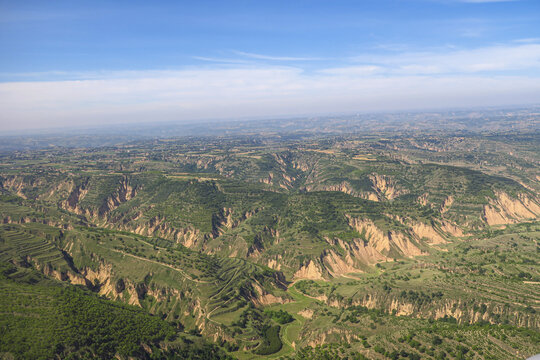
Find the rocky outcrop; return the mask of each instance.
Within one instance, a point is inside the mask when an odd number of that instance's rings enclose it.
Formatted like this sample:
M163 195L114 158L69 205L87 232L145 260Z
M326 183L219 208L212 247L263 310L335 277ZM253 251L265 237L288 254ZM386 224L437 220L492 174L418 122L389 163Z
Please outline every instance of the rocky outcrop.
M188 227L188 228L179 229L176 231L175 238L177 242L189 248L194 248L200 238L200 232L199 230L192 227Z
M118 227L123 230L133 232L139 235L148 236L155 236L175 241L189 248L192 248L198 245L200 241L203 237L200 231L191 226L183 228L176 228L172 226L161 216L155 216L144 222L139 221L137 225L127 224L123 226L113 225L113 227Z
M332 276L337 277L346 274L354 272L360 272L362 271L354 266L354 262L349 253L344 257L339 256L332 250L326 250L322 256L322 261L326 268Z
M372 192L364 192L353 189L349 182L344 181L338 184L322 185L316 184L318 185L309 185L303 188L306 191L333 191L342 192L349 195L373 201L379 201L379 198L376 193Z
M258 282L255 281L251 283L255 291L255 293L251 300L254 304L260 306L264 306L274 304L282 304L290 302L292 300L280 297L279 297L267 292Z
M385 256L388 255L391 249L398 251L402 256L411 257L426 254L421 250L405 235L396 231L383 231L380 229L370 220L355 218L348 216L349 226L357 231L364 236L367 241L376 251Z
M232 215L233 210L230 208L223 208L220 212L212 215L212 236L215 238L221 235L227 231L227 230L232 228L233 224Z
M307 263L300 267L300 269L294 274L293 279L296 280L304 279L315 280L320 280L324 279L322 271L319 264L318 266L313 260L309 260Z
M88 192L87 183L86 181L79 185L73 185L73 188L66 201L65 206L66 208L75 210L78 206L80 202L86 195Z
M407 193L398 187L393 179L387 176L377 174L373 174L369 176L372 183L372 187L380 201L381 200L391 200L405 193Z
M440 213L443 214L447 212L450 209L454 202L454 197L452 196L447 196L449 197L445 198L441 205L440 209Z
M24 194L24 190L29 187L39 186L40 184L37 179L33 179L29 181L22 176L14 175L16 176L12 176L0 177L0 189L8 190L16 194L23 199L27 199L26 195Z
M315 312L311 309L307 308L298 312L299 315L307 319L311 319L313 317L314 313Z
M464 234L462 230L457 226L451 223L446 221L442 221L441 225L441 229L448 234L452 236L459 237L464 236Z
M98 216L104 216L112 211L118 207L122 204L130 200L136 196L137 192L137 188L130 185L129 179L124 176L120 182L119 186L114 193L109 196L100 207L98 211Z
M349 241L344 241L338 238L331 239L326 237L326 241L332 246L341 248L338 252L337 249L327 249L323 251L319 257L308 261L298 269L292 278L296 280L305 279L317 280L334 277L346 276L351 273L363 273L366 266L375 264L381 261L389 260L374 247L370 245L361 239L353 239Z
M428 200L429 194L427 193L425 193L418 197L416 201L423 206L427 206L428 204Z
M281 266L282 256L279 254L275 256L275 257L268 260L267 265L270 268L276 270L281 270L282 264Z
M71 180L68 184L68 188L67 189L69 193L67 199L61 202L61 207L66 210L73 212L79 215L82 215L90 217L94 217L94 211L91 209L83 209L80 204L87 194L89 190L88 187L88 179L84 179L80 184L76 184Z
M274 174L271 172L269 172L268 176L264 178L259 179L259 183L260 182L270 185L273 183Z
M239 216L237 214L235 219L233 219L233 214L234 212L232 208L222 208L219 212L212 215L212 237L216 238L224 234L228 230L238 227L240 223L248 219L254 215L260 210L257 209L251 210L244 213Z
M289 189L293 187L293 184L296 180L296 178L292 176L290 176L285 173L282 174L283 180L280 186L286 189Z
M70 183L68 191L69 193L67 199L61 202L61 207L67 210L94 220L102 219L106 219L111 212L122 204L130 200L136 196L138 189L130 185L130 181L127 177L123 177L119 182L118 186L113 193L105 198L99 207L87 206L82 206L81 203L90 191L89 179L83 180L80 184Z
M497 192L495 199L490 200L489 204L485 205L483 209L483 218L488 225L500 225L516 223L525 220L530 220L537 219L540 214L540 207L537 202L524 194L520 194L518 198L513 198L503 192Z
M120 284L113 275L112 266L101 261L96 269L89 267L84 267L80 269L76 269L73 265L71 257L64 251L62 251L70 268L59 269L54 267L50 264L42 264L38 261L29 257L27 261L33 264L36 269L45 275L60 281L67 281L73 284L86 286L102 295L114 300L120 298L122 293L126 291L130 293L128 304L140 306L139 299L137 295L133 284L124 282L123 279Z
M293 160L292 163L293 168L306 172L310 171L313 167L313 165L307 162L299 160Z
M370 220L347 216L349 226L359 233L361 237L345 240L338 238L324 238L332 248L324 250L318 258L312 259L302 265L294 275L294 279L309 279L316 280L331 277L345 276L350 273L363 273L366 267L372 265L395 258L397 254L404 257L411 257L427 254L420 249L412 236L416 237L418 241L426 240L431 244L440 244L446 242L442 234L431 225L415 222L408 232L403 233L392 230L384 231L379 228ZM273 261L270 265L277 266Z
M306 344L312 347L323 344L332 342L339 343L343 342L346 343L350 343L359 339L359 336L355 330L348 330L336 327L324 330L315 330L308 333L303 333L298 337L305 340Z
M327 251L322 258L323 263L325 263L329 269L329 273L334 276L340 276L348 273L363 272L362 268L367 265L371 265L387 260L387 257L382 254L373 246L363 239L352 239L348 242L338 238L331 239L326 238L326 241L331 245L340 247L343 251L343 255L339 255L331 250Z
M412 225L411 228L416 236L421 240L423 239L427 239L429 244L439 244L446 243L446 240L442 237L440 233L436 231L432 224L428 224L417 222Z
M73 225L69 222L61 221L48 219L44 219L33 217L25 216L17 218L13 218L9 216L5 216L1 221L1 223L6 224L16 224L37 223L42 224L61 229L68 230L73 230Z
M91 288L92 283L82 275L74 271L70 270L64 270L62 271L54 268L51 264L47 264L43 265L33 259L28 258L28 261L32 263L37 270L42 272L45 275L60 281L68 281L73 284L86 286Z
M327 305L338 308L345 308L349 306L361 306L371 309L380 309L387 313L399 316L409 316L419 318L424 318L439 319L447 317L455 318L460 323L472 324L481 320L493 323L499 323L505 319L516 326L523 326L537 328L540 324L537 317L533 314L517 313L510 309L506 308L504 304L491 304L487 306L481 304L474 301L465 302L461 300L445 299L444 297L436 298L426 302L413 302L397 294L386 294L376 293L374 294L365 294L364 296L349 303L345 303L339 300L335 297L331 297L326 300Z
M248 247L246 255L249 258L255 258L260 257L261 254L264 249L264 245L261 238L260 234L256 234L254 237L253 243Z

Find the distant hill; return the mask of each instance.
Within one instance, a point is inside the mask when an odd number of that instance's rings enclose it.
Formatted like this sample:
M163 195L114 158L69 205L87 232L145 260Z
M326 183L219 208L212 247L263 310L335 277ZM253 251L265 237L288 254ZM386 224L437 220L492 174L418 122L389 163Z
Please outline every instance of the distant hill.
M4 308L12 309L1 314L3 340L0 352L26 358L77 357L128 358L216 357L306 359L470 358L515 359L538 352L540 270L538 263L540 224L537 130L483 132L480 119L477 132L450 131L354 133L347 126L330 136L333 124L319 134L299 134L284 126L286 135L240 135L164 138L132 141L123 145L69 148L57 146L42 150L8 151L0 156L0 254ZM488 120L493 124L506 115Z

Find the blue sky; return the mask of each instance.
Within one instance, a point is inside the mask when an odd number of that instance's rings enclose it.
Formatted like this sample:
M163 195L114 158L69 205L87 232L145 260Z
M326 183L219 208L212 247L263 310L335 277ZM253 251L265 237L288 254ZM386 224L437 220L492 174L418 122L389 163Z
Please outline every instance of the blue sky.
M0 125L5 129L14 129L156 120L187 121L207 119L380 111L540 103L540 0L495 1L491 0L265 1L0 1Z

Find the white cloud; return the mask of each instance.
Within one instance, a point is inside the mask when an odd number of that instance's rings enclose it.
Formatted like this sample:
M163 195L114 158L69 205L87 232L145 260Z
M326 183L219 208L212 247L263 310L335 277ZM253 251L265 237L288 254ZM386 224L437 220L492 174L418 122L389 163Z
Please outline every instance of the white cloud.
M352 59L355 61L383 66L392 74L438 74L492 72L499 72L521 70L540 69L540 43L528 43L517 45L501 45L463 50L455 50L436 52L414 52L402 53L391 56L360 56Z
M522 38L524 39L520 39L514 40L514 42L519 43L540 43L540 38Z
M333 75L358 76L365 76L379 74L385 70L381 66L371 65L361 65L359 66L350 66L338 68L331 68L320 70L319 73Z
M247 64L251 62L245 60L239 59L222 58L218 58L199 56L194 56L193 58L197 60L199 60L207 62L219 63L240 64Z
M104 72L87 75L86 80L9 82L0 84L0 126L3 130L79 124L95 124L139 121L172 120L184 121L255 116L268 116L366 111L388 111L412 109L536 103L540 103L540 75L533 73L539 69L540 44L525 44L456 51L452 50L445 53L416 53L396 54L385 57L368 56L356 59L356 64L308 72L299 67L251 66L240 64L217 68L197 68L172 71L146 71ZM519 70L525 74L511 76L510 70Z
M311 57L300 57L278 56L272 56L260 54L246 52L238 51L232 51L236 54L245 57L249 58L262 60L281 61L311 61L322 60L321 58Z

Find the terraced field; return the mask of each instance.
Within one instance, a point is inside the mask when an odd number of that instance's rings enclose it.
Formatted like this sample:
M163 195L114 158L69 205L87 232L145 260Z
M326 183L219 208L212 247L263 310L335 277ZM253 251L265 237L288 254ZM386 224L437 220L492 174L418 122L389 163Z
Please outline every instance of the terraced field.
M537 164L535 145L527 137L514 143L495 137L475 135L482 148L451 134L443 138L434 134L409 138L355 135L305 140L196 139L146 142L103 149L56 150L0 155L0 260L12 267L9 278L15 281L26 279L30 271L37 271L64 286L80 285L92 293L133 307L171 326L182 337L212 340L230 355L242 359L521 359L538 351L540 319L539 216L538 181L532 170ZM511 169L512 156L523 169L519 176ZM151 342L158 352L167 348L162 337L159 343ZM497 144L514 155L496 155ZM465 146L475 148L469 158ZM500 167L489 161L506 161Z
M45 236L33 234L31 229L23 228L19 226L5 225L0 226L0 261L11 261L23 263L32 263L40 267L49 266L56 269L61 269L69 267L62 252L57 248L53 242L46 240Z

